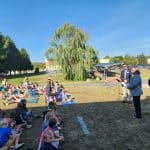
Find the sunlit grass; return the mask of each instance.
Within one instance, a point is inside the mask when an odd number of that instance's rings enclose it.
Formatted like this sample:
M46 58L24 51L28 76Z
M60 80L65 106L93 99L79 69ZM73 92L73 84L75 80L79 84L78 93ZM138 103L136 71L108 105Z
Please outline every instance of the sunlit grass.
M52 81L58 81L63 84L65 85L72 84L77 84L84 83L87 81L72 81L64 80L63 76L62 75L62 74L55 75L47 74L40 74L42 75L38 75L28 76L28 78L31 84L32 83L37 82L40 84L38 85L44 86L46 85L48 77L50 77L54 80ZM26 77L18 77L16 78L12 77L7 79L8 83L10 83L14 85L17 85L21 83L22 82L24 82L24 78ZM99 83L103 81L98 81L94 79L89 79L91 80L87 82L91 83Z
M142 69L140 70L142 79L146 80L150 78L150 69Z
M80 83L84 83L87 81L70 81L64 80L62 74L57 74L53 75L49 74L43 74L39 75L33 75L28 77L28 78L31 83L36 82L37 82L41 85L44 86L46 84L48 76L49 77L51 77L54 81L58 81L57 80L61 83L66 84L75 84ZM8 82L14 85L18 85L20 83L24 81L24 76L19 76L21 77L13 77L9 78L8 76ZM141 72L141 76L143 80L146 80L150 78L150 69L141 69L140 72ZM89 79L91 80L87 82L92 83L100 83L103 81L98 81L94 79L95 80L91 79ZM1 79L0 81L1 83Z

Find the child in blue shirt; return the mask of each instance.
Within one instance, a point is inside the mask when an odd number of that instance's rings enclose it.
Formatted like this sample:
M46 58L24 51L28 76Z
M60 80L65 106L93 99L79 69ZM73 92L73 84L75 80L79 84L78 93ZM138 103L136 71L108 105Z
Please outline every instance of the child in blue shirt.
M9 140L9 138L13 135L11 129L10 128L0 127L0 148L1 148L6 145L6 144Z
M1 148L3 149L5 148L6 149L13 145L14 142L15 144L15 148L19 148L23 146L25 144L23 143L19 144L19 140L20 134L16 134L12 132L11 128L8 128L7 125L7 121L3 120L0 122L0 150Z

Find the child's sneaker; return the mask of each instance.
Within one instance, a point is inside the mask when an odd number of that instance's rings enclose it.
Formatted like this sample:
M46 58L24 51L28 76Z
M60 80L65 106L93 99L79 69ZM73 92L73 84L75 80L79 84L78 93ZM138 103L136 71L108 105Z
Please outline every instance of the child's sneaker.
M18 132L22 132L24 129L25 128L20 128Z
M32 127L32 125L28 125L30 124L26 125L27 130L28 129Z
M24 132L20 131L17 133L16 134L20 135Z
M24 143L19 143L21 144L17 144L15 147L15 150L16 150L22 147L23 145L24 147Z
M8 106L10 104L7 102L6 101L5 106Z

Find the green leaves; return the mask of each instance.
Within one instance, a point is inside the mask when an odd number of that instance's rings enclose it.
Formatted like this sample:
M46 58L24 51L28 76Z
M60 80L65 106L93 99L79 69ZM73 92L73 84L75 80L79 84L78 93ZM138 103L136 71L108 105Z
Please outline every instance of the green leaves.
M124 56L115 56L110 58L109 56L110 62L115 63L123 63L131 65L143 64L147 64L147 58L144 54L144 53L139 54L141 55L136 56L132 56L127 54Z
M139 64L147 64L147 59L145 55L143 54L145 53L141 53L138 57L137 55L138 63Z
M0 72L6 72L10 71L11 74L11 70L12 71L16 72L14 71L28 70L32 70L33 67L30 60L29 55L28 55L26 50L25 49L21 49L20 51L17 49L15 44L9 36L5 36L1 34L0 35Z
M23 66L19 69L24 70L32 70L33 68L32 64L31 63L30 58L26 50L27 49L21 48L23 49L20 49L21 58L21 62L20 62L22 65Z
M66 23L63 25L55 31L54 35L51 40L51 47L48 49L47 50L45 54L47 59L53 58L55 59L56 58L58 62L61 66L63 73L65 79L72 80L83 80L85 79L87 74L86 73L91 66L98 62L98 58L97 53L92 47L86 46L87 44L88 37L86 33L85 33L80 29L75 26L68 23Z

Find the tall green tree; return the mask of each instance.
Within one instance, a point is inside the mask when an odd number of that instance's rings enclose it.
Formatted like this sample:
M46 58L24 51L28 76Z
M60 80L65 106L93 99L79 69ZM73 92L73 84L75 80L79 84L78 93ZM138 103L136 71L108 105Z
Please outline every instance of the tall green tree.
M97 63L97 54L94 50L94 49L86 45L88 37L81 29L80 29L68 23L66 23L56 30L54 35L52 38L51 43L50 41L51 47L47 50L46 55L46 57L49 59L54 59L56 58L58 62L61 66L63 73L65 79L72 80L81 80L85 79L87 74L87 70L89 67L89 66L95 64L93 63Z
M15 74L16 71L27 70L32 70L33 68L33 67L30 60L29 56L26 51L25 49L24 49L20 51L17 48L15 44L9 36L5 36L0 33L0 72L7 72L9 71L11 75L11 73L13 70Z
M4 71L4 62L6 58L6 51L3 46L4 46L4 37L0 32L0 72Z
M99 62L99 60L98 55L99 55L98 51L96 51L93 47L89 46L86 46L86 61L85 62L86 70L90 70L90 68L96 64L100 63Z
M6 36L4 39L4 45L3 47L6 51L5 67L5 70L9 71L11 75L11 71L12 71L16 72L14 71L18 70L20 55L19 51L16 47L14 43L10 38L11 37Z
M141 54L137 56L138 64L147 64L147 57L143 54L145 53L141 53Z
M4 43L4 37L0 32L0 60L3 59L4 53L3 47Z
M27 72L27 70L32 70L33 68L33 66L30 60L29 54L27 53L26 49L22 48L21 47L20 52L22 59L21 57L21 62L20 62L22 66L21 69L21 70L25 70L23 71Z
M103 58L106 59L110 59L110 56L107 55Z
M122 63L124 58L122 57L124 56L115 56L111 58L110 57L110 62L113 63Z
M123 61L123 63L130 65L137 65L138 63L138 61L136 57L128 55L125 55Z
M39 62L32 62L34 69L37 68L41 69L45 69L45 63Z

